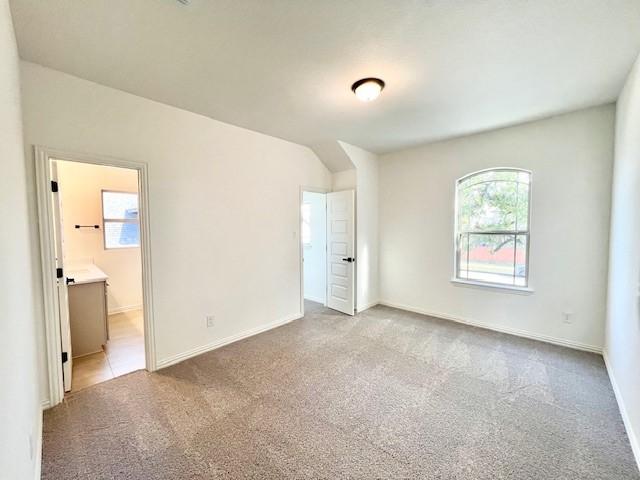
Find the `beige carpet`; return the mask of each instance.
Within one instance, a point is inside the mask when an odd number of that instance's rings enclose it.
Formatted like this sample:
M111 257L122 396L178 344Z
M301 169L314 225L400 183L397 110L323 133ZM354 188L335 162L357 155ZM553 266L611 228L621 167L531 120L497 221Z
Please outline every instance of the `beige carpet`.
M351 318L309 303L306 318L195 358L153 374L137 372L82 390L45 414L43 479L66 479L365 478L616 480L640 479L601 357L378 306Z

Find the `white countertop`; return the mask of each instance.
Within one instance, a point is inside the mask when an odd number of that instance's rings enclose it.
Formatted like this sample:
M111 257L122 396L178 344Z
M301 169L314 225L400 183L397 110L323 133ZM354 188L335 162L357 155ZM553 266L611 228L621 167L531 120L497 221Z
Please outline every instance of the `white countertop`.
M66 272L66 277L70 279L74 279L74 282L69 284L70 286L76 284L83 284L96 282L100 282L108 280L108 276L94 264L84 264L80 265L76 264L69 268Z

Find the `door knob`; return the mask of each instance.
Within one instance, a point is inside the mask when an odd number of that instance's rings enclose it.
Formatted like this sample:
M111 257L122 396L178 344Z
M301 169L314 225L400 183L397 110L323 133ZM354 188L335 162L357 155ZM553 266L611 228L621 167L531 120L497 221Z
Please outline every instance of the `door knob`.
M342 261L347 261L345 262L351 263L355 261L356 260L352 257L348 257L346 258L342 258Z

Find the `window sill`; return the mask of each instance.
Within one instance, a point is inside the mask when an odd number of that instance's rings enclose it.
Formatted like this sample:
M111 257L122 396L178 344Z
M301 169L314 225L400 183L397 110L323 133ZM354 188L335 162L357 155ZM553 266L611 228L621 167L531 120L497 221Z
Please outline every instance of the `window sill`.
M504 291L502 292L506 293L510 293L524 295L530 295L534 293L533 289L529 287L524 287L504 285L495 284L464 280L455 278L452 278L451 281L454 285L464 287L484 289Z

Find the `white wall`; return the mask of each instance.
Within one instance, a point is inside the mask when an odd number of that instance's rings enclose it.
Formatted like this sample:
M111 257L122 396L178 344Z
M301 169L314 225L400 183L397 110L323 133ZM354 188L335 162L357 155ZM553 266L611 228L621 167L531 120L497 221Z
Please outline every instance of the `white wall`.
M63 150L97 154L149 163L152 280L156 333L156 352L160 363L233 336L297 317L300 312L299 211L300 185L328 188L331 180L330 173L310 149L109 88L23 61L22 70L25 141L29 150L35 144ZM31 223L36 224L33 159L30 153L27 163L31 189ZM207 314L215 315L215 326L207 329L205 318ZM34 261L39 262L38 246L35 242L31 253Z
M110 313L142 307L141 248L104 249L103 235L101 190L138 192L138 175L136 170L72 162L58 161L58 180L62 205L65 265L89 261L94 263L108 275L108 309ZM90 225L101 224L101 229L75 229L74 224Z
M356 169L351 169L334 173L333 172L332 179L332 191L339 191L351 189L355 189L357 184L357 178Z
M614 174L613 179L607 320L606 329L605 356L633 449L640 467L640 183L640 60L635 64L617 104Z
M357 311L363 311L379 302L379 231L378 218L379 214L378 199L379 169L377 155L371 153L358 147L343 142L339 142L355 166L356 182L356 199L357 246L356 267Z
M0 217L2 221L2 232L0 236L0 269L2 273L0 289L0 337L2 341L0 352L0 477L8 479L30 479L39 478L41 435L41 409L36 370L35 336L32 288L33 283L31 263L29 221L21 120L18 57L8 1L0 0L0 154L3 169L0 178Z
M324 304L326 301L326 274L327 270L326 249L326 194L322 193L310 192L305 191L303 194L303 203L309 203L311 210L311 244L303 246L304 264L304 298Z
M476 322L492 328L519 332L588 348L599 349L603 346L608 242L608 233L613 147L614 106L608 105L509 128L432 144L382 156L380 162L381 298L383 302L436 315ZM530 283L535 291L532 295L516 294L494 289L465 287L452 284L454 249L454 187L456 179L475 171L500 165L532 170L531 244L530 249ZM565 309L574 312L572 324L562 323Z

